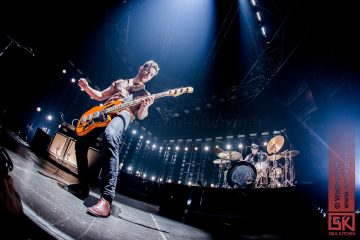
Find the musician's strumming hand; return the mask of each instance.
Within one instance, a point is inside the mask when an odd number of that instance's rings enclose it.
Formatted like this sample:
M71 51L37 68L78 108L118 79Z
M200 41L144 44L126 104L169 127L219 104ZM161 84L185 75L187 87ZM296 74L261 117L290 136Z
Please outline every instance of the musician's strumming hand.
M86 79L84 78L80 78L78 81L78 86L84 90L85 90L90 87L89 86L89 85Z

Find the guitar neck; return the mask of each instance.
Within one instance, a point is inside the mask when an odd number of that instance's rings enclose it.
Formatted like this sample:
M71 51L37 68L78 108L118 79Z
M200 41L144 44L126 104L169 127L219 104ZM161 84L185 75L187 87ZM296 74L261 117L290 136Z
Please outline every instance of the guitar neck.
M115 105L111 107L105 109L104 112L106 113L110 113L119 111L126 108L134 106L139 105L144 98L148 97L149 96L145 96L128 102L125 102L119 105ZM169 95L168 91L167 91L159 93L150 95L154 97L154 99L158 99Z

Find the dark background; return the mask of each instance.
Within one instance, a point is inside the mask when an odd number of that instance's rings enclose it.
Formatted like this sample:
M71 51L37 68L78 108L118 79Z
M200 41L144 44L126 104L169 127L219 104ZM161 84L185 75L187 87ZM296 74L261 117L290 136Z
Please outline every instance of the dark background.
M31 137L37 127L48 127L52 136L61 120L61 112L66 122L70 123L91 107L99 104L92 100L74 84L70 83L69 78L87 77L93 87L104 90L114 79L135 77L139 65L151 58L159 63L161 69L159 75L147 85L148 90L153 93L184 86L192 86L196 90L192 94L158 100L152 107L148 118L137 123L152 137L156 137L157 141L176 139L214 138L254 133L271 132L286 129L287 134L285 149L291 144L300 151L296 164L300 179L304 181L327 180L327 138L330 131L329 124L343 119L358 126L359 108L359 69L357 60L359 52L358 23L354 3L319 0L311 1L258 1L257 10L262 12L269 34L265 39L260 33L259 25L252 20L255 16L248 1L202 1L198 11L193 14L194 7L188 6L182 10L164 1L53 1L46 3L23 1L1 3L0 53L1 94L0 105L2 122L15 131ZM205 30L192 22L204 12L206 3L213 3L213 19L208 24L212 29L204 46L199 45L197 34ZM55 117L53 123L45 123L45 114L51 114ZM40 113L34 112L38 105L44 110ZM166 7L176 10L173 15ZM246 2L250 11L245 13ZM67 71L66 75L61 72L64 67ZM249 143L254 139L246 138Z

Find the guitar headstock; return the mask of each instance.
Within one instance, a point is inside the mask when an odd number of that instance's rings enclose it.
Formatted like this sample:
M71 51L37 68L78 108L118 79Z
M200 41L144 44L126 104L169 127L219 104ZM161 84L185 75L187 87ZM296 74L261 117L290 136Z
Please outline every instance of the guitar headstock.
M185 93L192 93L193 91L193 87L181 87L183 88L178 88L169 90L168 92L169 96L171 96L176 97Z

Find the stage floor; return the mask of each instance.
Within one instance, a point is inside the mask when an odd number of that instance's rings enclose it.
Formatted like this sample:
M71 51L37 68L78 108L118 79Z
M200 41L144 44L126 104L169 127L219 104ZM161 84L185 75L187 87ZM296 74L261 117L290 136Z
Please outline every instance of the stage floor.
M14 164L14 168L10 175L14 178L16 189L21 197L25 215L46 235L41 235L41 239L129 239L133 240L140 239L225 239L297 239L297 233L291 236L277 232L259 233L247 233L245 229L237 228L226 231L216 231L212 225L209 229L205 227L199 228L195 225L191 225L183 221L168 218L159 212L159 206L138 200L122 194L117 193L113 203L113 210L111 216L107 218L96 218L86 213L86 209L96 203L99 197L99 188L92 188L88 198L81 200L58 186L58 181L72 183L78 182L76 177L45 158L38 155L31 150L30 146L11 131L1 128L1 143L5 148Z

